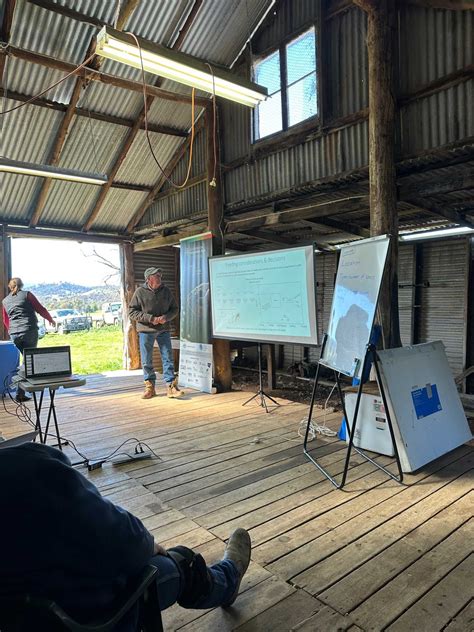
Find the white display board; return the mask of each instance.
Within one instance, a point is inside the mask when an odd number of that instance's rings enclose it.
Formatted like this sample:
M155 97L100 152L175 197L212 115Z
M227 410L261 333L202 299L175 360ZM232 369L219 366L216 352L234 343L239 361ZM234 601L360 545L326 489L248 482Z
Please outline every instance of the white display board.
M361 370L366 348L369 341L372 329L389 246L390 239L387 235L355 242L341 247L340 255L329 322L326 341L320 363L348 376L358 376Z
M428 343L382 351L378 352L382 381L386 393L403 472L412 472L473 438L448 363L443 343L438 341Z
M241 255L215 257L209 259L213 337L249 341L287 343L314 345L318 344L317 335L314 260L314 249L310 246Z

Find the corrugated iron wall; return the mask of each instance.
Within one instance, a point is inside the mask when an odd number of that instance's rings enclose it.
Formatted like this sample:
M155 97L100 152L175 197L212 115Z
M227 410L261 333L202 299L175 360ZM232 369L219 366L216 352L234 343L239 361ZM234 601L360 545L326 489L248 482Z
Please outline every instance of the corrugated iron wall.
M157 224L164 224L183 219L207 215L207 183L203 182L185 190L173 189L168 182L163 187L163 192L170 191L170 196L156 200L140 222L139 227ZM193 157L191 165L190 179L201 175L205 176L207 167L207 140L206 130L202 129L196 136L193 149ZM189 154L189 149L179 162L172 175L172 181L179 184L184 182L188 168Z
M360 122L275 153L270 148L267 154L253 159L252 152L259 144L251 145L251 112L230 103L222 103L223 136L223 159L226 164L238 159L248 159L246 165L235 168L225 174L225 200L227 204L258 198L271 191L277 191L368 165L368 122ZM400 10L399 95L406 95L452 72L465 68L474 62L474 13L469 11L446 11L402 5ZM368 103L366 35L366 16L359 8L351 7L325 20L322 27L327 49L323 77L319 79L320 90L324 92L327 106L325 122L345 117L365 109ZM474 135L474 80L468 80L404 105L400 113L400 151L402 158ZM319 3L302 1L286 2L274 17L269 16L264 30L252 44L254 55L268 50L311 21L318 25ZM243 62L235 70L248 75L249 69ZM315 120L315 133L320 123Z
M420 244L420 267L419 278L423 285L420 289L420 299L417 314L418 321L416 342L424 342L442 340L446 348L449 363L454 375L460 374L465 367L467 327L468 275L470 258L469 239L462 239Z

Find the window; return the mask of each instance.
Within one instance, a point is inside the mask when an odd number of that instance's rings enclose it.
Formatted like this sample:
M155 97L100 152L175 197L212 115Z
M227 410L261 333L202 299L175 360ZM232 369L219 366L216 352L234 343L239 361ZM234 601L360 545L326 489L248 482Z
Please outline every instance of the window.
M266 87L269 93L268 99L257 107L254 112L254 139L257 140L274 133L285 130L317 114L316 41L315 29L313 27L288 43L284 44L276 51L255 63L253 67L253 77L256 82Z

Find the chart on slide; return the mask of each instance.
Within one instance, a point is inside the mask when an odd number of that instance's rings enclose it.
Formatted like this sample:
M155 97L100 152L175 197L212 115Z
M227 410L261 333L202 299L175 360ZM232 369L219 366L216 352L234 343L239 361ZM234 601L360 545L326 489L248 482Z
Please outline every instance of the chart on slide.
M309 342L315 335L314 280L312 258L305 247L274 252L212 259L210 264L211 276L211 297L214 335L249 340L296 340Z

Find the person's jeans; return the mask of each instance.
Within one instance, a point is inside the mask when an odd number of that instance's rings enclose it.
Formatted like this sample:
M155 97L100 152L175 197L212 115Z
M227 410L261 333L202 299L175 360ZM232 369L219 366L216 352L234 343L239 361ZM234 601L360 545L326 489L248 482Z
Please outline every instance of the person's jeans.
M38 341L38 330L34 329L24 333L13 334L12 333L10 337L12 341L22 354L25 348L36 348Z
M22 354L25 348L36 348L38 341L38 329L33 329L24 333L12 334L10 336L11 340ZM17 397L26 395L25 394L24 390L19 387L17 389Z
M141 359L145 381L156 382L156 374L153 365L153 349L155 340L157 341L162 361L163 369L163 376L164 380L167 384L171 384L175 378L173 356L171 341L171 337L169 331L161 332L139 332L139 342Z
M217 607L229 601L235 591L239 577L239 573L234 563L230 560L223 560L207 568L212 576L212 589L210 595L201 599L194 607L198 609L204 609ZM160 609L164 610L174 604L179 597L181 586L181 577L178 565L169 557L161 555L156 555L151 558L150 563L158 568L158 578L157 580Z

